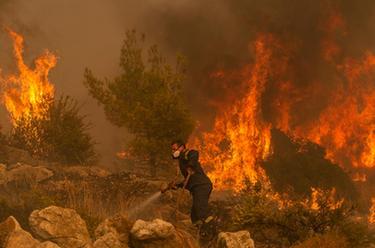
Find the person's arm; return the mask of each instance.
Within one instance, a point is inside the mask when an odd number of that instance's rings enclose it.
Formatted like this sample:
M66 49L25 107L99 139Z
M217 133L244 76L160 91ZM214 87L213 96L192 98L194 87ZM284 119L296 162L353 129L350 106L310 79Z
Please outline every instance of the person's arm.
M193 173L197 170L199 158L199 154L198 151L194 150L191 150L188 154L187 158L188 160L188 169L192 170L191 171L191 174L195 174Z
M186 178L182 181L178 183L175 184L175 187L179 188L183 188L187 186L186 185L192 174L194 174L198 164L199 157L199 153L195 150L190 150L187 156L188 163L187 164L187 170L188 174Z
M186 178L184 179L185 180L177 184L175 184L175 187L180 188L181 188L185 189L187 184L189 180L191 175L193 174L191 170L188 170L188 174Z

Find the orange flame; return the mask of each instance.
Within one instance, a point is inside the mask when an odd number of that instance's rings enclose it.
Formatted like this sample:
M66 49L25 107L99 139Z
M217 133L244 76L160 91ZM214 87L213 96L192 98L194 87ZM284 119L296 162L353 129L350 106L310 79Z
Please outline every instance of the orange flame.
M236 74L247 87L243 98L239 100L231 107L220 107L220 112L216 118L213 131L203 134L203 140L201 161L209 171L209 175L218 189L230 188L238 190L244 187L244 180L268 182L267 176L259 163L272 153L270 131L272 126L285 132L293 139L314 142L325 148L327 158L343 167L375 167L375 85L375 55L368 52L360 59L344 58L337 36L343 38L346 34L346 24L341 15L335 9L329 16L325 25L321 44L320 63L329 67L333 74L330 79L335 82L310 82L307 87L297 87L293 80L296 73L291 66L292 56L296 49L293 44L279 45L279 41L269 35L260 35L254 43L255 60L251 66L247 66L239 73L235 74L221 70L212 74L222 80L228 79L232 80ZM271 103L267 102L271 115L269 123L264 120L261 109L263 96L266 88L272 90L273 97ZM313 105L323 97L324 101L319 107L319 112L315 111L310 119L304 119L301 113L310 114L312 109L309 105Z
M367 175L363 173L357 172L352 175L352 180L355 182L366 182L367 180Z
M289 126L282 129L288 130L292 135L312 141L323 146L326 150L326 155L328 159L345 167L375 167L375 88L370 82L374 81L375 71L375 56L371 54L367 54L363 61L348 60L344 65L339 67L339 70L345 78L330 95L328 105L320 114L318 119L306 125L293 128Z
M241 190L244 186L244 180L248 180L251 182L261 181L266 182L267 178L265 172L259 165L259 161L266 159L271 154L271 142L270 125L262 120L261 111L260 100L269 76L271 72L270 65L270 58L272 54L272 50L268 45L272 37L266 36L262 36L257 39L254 46L255 52L255 62L253 68L246 68L241 73L245 80L245 82L248 86L248 90L244 98L227 111L221 113L216 119L213 131L210 133L205 133L203 139L204 149L202 149L202 162L211 169L209 176L213 181L216 188L224 189L229 188L236 190Z
M375 167L375 88L373 83L375 79L375 55L368 53L360 60L344 59L343 62L337 61L340 50L334 35L338 33L342 36L346 35L345 22L340 14L336 10L329 17L324 29L325 35L322 42L322 56L329 66L336 68L334 80L335 87L329 90L321 88L332 83L333 82L317 82L307 89L302 90L294 88L292 83L288 82L278 89L279 94L276 98L275 116L277 116L274 125L295 138L309 140L318 144L325 148L327 158L343 167ZM309 122L298 123L294 117L292 107L312 96L328 99L327 103L316 119Z
M47 51L35 60L35 68L33 69L29 68L25 63L23 57L23 49L24 51L23 43L24 41L22 36L11 30L7 29L8 32L13 41L13 50L19 73L18 75L11 75L4 77L0 74L0 80L5 89L3 94L5 106L10 114L13 125L22 115L30 115L32 111L37 115L40 113L39 104L47 97L53 97L54 93L54 88L48 78L49 71L56 65L57 59L55 55Z

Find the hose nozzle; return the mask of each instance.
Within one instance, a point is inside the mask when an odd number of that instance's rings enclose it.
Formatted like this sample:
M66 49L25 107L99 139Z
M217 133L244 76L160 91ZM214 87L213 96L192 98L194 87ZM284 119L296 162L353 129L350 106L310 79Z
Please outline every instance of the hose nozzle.
M160 187L160 189L161 193L165 193L167 191L175 188L175 186L174 182L169 182L171 183L166 184L168 183L162 183Z

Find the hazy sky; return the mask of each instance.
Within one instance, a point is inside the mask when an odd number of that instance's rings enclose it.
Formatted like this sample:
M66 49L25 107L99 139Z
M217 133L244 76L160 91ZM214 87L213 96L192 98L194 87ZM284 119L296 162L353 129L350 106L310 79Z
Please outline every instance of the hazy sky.
M61 1L39 0L31 1L10 1L2 6L3 10L1 17L2 24L10 27L25 36L25 57L29 63L46 48L57 54L59 58L57 65L50 73L50 79L56 86L57 94L64 94L71 95L84 105L82 111L93 124L93 132L97 141L100 152L106 157L114 153L119 147L123 131L116 129L107 121L101 109L88 94L82 83L83 79L83 71L85 67L89 67L100 77L112 77L118 69L119 52L124 34L127 29L135 28L141 25L136 18L140 12L129 4L119 5L120 1L84 0L65 0ZM10 49L11 42L8 36L4 32L0 33L1 51L0 56L1 68L8 69L13 69L14 63Z

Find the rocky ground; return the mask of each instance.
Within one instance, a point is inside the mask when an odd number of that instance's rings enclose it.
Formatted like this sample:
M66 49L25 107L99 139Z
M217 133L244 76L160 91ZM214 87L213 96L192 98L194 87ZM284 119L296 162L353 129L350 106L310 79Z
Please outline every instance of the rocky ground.
M129 247L138 248L171 248L182 247L191 248L200 247L196 238L188 232L178 228L170 223L160 219L155 219L151 221L138 220L131 222L125 217L120 215L106 219L96 227L94 238L90 236L85 222L75 210L71 209L54 206L50 206L43 209L33 211L29 217L29 224L31 227L31 233L24 230L13 216L8 217L5 221L0 224L0 246L6 248L59 248L125 248ZM217 242L211 247L231 247L235 248L248 247L255 247L248 231L240 231L235 233L225 232L221 232L218 237Z
M189 217L190 197L187 192L179 191L167 192L146 205L142 204L159 190L159 186L164 180L139 177L130 173L111 173L99 167L85 167L77 166L65 167L34 160L26 153L20 150L7 147L7 156L0 165L0 222L0 247L9 248L23 247L27 248L52 247L71 248L93 247L97 248L148 247L152 248L163 247L255 247L248 231L231 232L219 231L212 232L216 236L206 242L202 242L195 227L190 222Z

